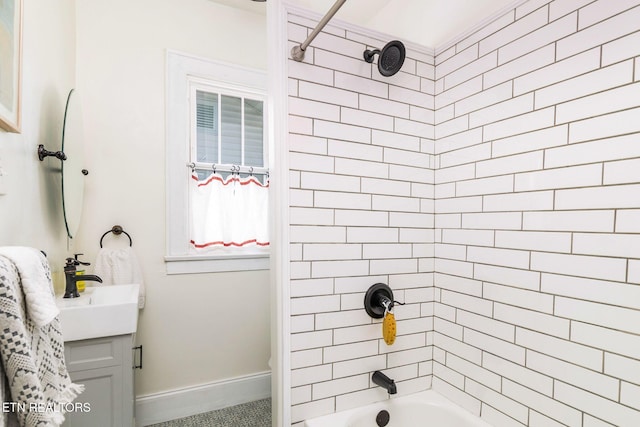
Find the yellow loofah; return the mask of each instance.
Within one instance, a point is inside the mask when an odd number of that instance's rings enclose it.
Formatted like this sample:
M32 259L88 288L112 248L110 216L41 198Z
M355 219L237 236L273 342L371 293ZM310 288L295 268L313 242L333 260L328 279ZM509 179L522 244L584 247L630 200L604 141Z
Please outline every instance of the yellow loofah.
M383 323L383 339L387 345L391 345L394 343L396 336L396 322L393 313L387 312L384 318Z

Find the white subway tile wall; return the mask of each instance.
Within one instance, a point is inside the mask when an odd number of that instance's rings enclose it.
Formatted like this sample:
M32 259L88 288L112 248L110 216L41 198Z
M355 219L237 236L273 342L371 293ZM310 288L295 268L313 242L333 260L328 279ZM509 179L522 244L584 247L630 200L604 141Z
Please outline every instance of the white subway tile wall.
M371 382L372 371L381 370L398 382L399 395L431 388L433 335L434 207L434 61L433 55L409 49L402 71L390 78L380 77L376 66L362 61L362 54L367 48L383 46L388 40L377 40L347 31L337 32L334 25L332 35L322 33L302 64L290 60L289 78L296 90L290 92L289 105L290 120L289 153L292 177L290 190L291 302L292 423L297 424L308 418L385 399L387 392ZM394 308L399 334L393 346L387 346L383 340L381 320L369 318L364 309L364 292L379 281L393 288L395 299L407 304ZM301 43L315 23L299 16L289 15L290 43Z
M305 419L386 399L387 393L370 382L370 373L381 369L397 380L400 395L432 387L494 426L640 426L640 136L640 0L529 0L435 56L409 48L407 62L397 77L381 78L374 67L359 60L363 50L388 42L332 26L300 65L290 59L291 279L292 421L299 426ZM405 306L396 307L399 339L390 348L381 339L381 321L368 318L361 305L367 287L377 282L388 283ZM290 14L289 42L300 43L316 23Z
M436 64L436 86L447 89L435 95L436 116L444 118L436 124L436 146L436 169L435 230L436 252L433 387L496 426L545 426L640 425L639 367L640 361L640 297L635 263L640 256L639 236L640 178L640 118L637 70L640 34L640 1L555 1L530 1L517 8L515 20L502 19L504 26L484 38L471 35L474 45L461 40L460 47L442 54L447 58L435 64L464 62L477 43L480 57L498 55L495 67L460 77L462 69L441 71ZM482 138L466 144L468 132L480 130ZM453 105L450 116L439 116L438 108ZM449 75L455 74L456 85L447 85ZM481 147L490 144L489 157ZM483 91L475 86L482 77Z

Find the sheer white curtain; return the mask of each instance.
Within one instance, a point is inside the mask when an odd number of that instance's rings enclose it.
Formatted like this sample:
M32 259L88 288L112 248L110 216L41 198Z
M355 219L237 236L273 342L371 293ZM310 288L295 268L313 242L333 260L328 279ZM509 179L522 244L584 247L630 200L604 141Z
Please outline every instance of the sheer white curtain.
M231 175L225 179L220 174L214 173L201 182L195 172L190 179L191 217L191 246L199 252L214 250L218 248L239 247L268 247L269 243L268 230L268 181L264 185L252 176L243 178L236 175Z

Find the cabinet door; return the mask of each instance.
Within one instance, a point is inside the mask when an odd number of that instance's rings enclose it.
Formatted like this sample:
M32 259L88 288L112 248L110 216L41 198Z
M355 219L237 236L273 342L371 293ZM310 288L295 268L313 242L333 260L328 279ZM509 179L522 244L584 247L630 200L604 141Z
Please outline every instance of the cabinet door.
M133 425L134 394L133 390L132 351L133 336L129 335L92 339L65 343L65 360L72 382L85 385L85 391L75 400L75 404L85 404L82 409L66 415L65 427L128 427Z
M122 371L121 367L107 367L70 373L73 382L85 385L85 390L74 402L87 403L84 411L77 411L66 415L65 427L119 427L123 425L122 414L123 408L121 392L123 385Z

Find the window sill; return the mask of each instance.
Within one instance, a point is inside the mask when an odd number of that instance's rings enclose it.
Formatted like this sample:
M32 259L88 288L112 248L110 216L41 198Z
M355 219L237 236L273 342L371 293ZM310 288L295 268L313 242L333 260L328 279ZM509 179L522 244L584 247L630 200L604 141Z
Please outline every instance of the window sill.
M244 255L228 255L206 256L191 255L179 256L165 256L166 273L169 275L180 274L188 274L243 271L268 270L270 268L269 263L269 254L246 254Z

